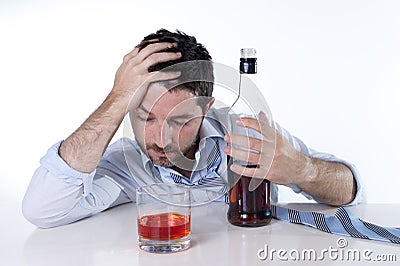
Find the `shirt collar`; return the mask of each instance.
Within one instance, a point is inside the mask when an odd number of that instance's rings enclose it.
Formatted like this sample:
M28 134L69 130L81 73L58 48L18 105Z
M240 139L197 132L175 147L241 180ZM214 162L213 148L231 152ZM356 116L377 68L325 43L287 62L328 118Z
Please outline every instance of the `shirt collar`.
M203 122L199 132L200 138L201 139L206 138L217 137L222 138L224 137L224 133L218 128L217 129L214 125L216 121L217 123L216 119L214 122L214 118L206 116L203 120Z

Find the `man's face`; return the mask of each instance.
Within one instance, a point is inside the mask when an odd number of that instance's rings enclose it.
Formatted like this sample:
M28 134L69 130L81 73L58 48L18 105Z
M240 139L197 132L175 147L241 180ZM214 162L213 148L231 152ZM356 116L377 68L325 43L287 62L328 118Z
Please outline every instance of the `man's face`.
M199 129L200 129L204 114L202 109L197 103L196 97L189 90L177 90L169 91L160 83L153 83L149 88L141 103L137 109L130 113L131 121L136 140L140 146L142 150L146 152L150 159L156 164L165 167L171 167L175 165L181 168L188 163L187 159L193 160L193 152L197 146ZM211 102L204 112L207 112L212 103Z

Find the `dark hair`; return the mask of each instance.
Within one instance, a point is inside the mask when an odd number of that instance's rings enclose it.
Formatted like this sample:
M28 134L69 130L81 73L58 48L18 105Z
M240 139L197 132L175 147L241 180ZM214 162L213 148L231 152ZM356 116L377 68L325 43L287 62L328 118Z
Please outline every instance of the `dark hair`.
M150 72L159 71L167 67L173 66L173 70L181 71L181 75L178 79L179 83L186 82L183 84L175 87L170 90L177 90L181 89L190 90L194 95L199 96L212 97L214 77L213 72L212 58L206 48L200 43L199 44L194 36L190 36L181 31L171 32L165 29L161 29L145 37L141 43L137 46L140 50L153 43L166 42L177 43L177 47L169 48L162 51L163 52L181 52L182 56L176 60L160 63L149 67L148 71ZM178 64L184 62L186 64ZM180 79L183 82L179 82Z

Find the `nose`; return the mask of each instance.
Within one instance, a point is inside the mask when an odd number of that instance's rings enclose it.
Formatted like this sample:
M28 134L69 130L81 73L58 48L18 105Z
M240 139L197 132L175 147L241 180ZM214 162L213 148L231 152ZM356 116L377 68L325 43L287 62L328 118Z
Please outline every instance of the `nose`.
M157 132L154 132L155 138L155 142L159 147L163 148L167 146L172 143L172 129L168 123L164 121L161 125L158 126L158 128Z

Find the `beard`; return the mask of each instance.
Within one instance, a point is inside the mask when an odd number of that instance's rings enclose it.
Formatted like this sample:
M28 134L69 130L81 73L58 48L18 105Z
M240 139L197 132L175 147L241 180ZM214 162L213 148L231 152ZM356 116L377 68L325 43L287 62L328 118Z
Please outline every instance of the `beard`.
M180 149L178 144L175 148L174 145L169 145L163 148L160 147L154 143L150 144L146 142L145 148L146 146L146 153L149 157L152 162L157 165L168 168L178 165L183 169L187 168L180 166L180 162L183 162L189 160L193 160L188 158L188 155L197 147L199 140L199 134L188 144ZM165 153L165 156L152 156L148 151L152 150L156 152ZM190 171L191 169L185 169Z

